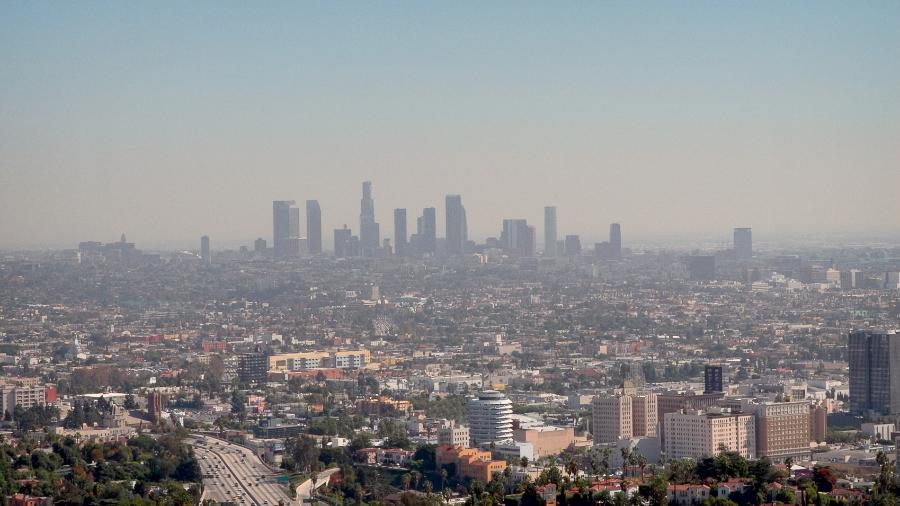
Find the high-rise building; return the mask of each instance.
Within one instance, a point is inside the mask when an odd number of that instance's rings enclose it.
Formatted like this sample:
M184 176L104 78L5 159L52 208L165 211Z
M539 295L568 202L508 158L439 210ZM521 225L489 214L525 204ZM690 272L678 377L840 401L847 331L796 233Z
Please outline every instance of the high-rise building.
M261 384L266 382L268 370L268 355L263 352L257 351L252 353L246 353L239 355L238 366L238 376L241 382L246 383L250 383Z
M612 443L624 438L657 436L657 395L651 392L638 393L627 380L626 385L610 394L599 395L592 400L592 428L594 444Z
M808 401L795 401L791 402L769 402L747 405L743 411L755 413L756 441L756 457L766 457L777 462L783 461L788 457L800 459L809 457L811 437L810 430L810 406Z
M744 228L735 228L733 232L733 244L736 258L744 260L751 259L752 257L752 232L751 228L748 227Z
M825 441L827 432L827 408L823 402L818 402L810 405L810 434L811 442L815 442L820 443Z
M750 414L732 413L722 409L712 408L708 411L681 411L665 414L664 431L664 450L667 459L697 459L717 455L725 451L733 451L748 459L754 458L756 453L756 438L755 417Z
M267 244L265 239L261 238L259 238L254 241L254 251L257 253L265 253L267 248Z
M343 258L351 256L350 245L352 235L352 231L345 224L342 229L334 229L334 256L338 258Z
M592 426L594 444L601 444L614 442L624 438L629 438L633 436L632 406L631 397L626 395L617 394L596 396L592 402Z
M456 255L463 254L467 240L467 226L466 211L462 204L460 195L447 195L445 199L446 225L446 250L448 255Z
M211 262L210 249L210 238L204 235L201 238L200 254L201 260L205 263L209 264Z
M434 207L423 208L423 213L420 221L421 226L418 232L420 239L420 253L426 253L435 254L437 247L436 224L436 211Z
M535 234L534 227L529 226L526 219L504 219L500 240L500 245L510 254L514 256L527 257L532 257L535 253Z
M723 384L723 367L716 365L704 365L704 394L716 392L723 392L724 385Z
M359 241L363 256L374 256L380 245L380 236L379 225L375 220L374 201L372 195L372 184L369 180L362 183L362 196L361 203Z
M513 434L512 423L512 402L501 392L490 390L481 391L476 397L468 399L467 409L470 437L470 446L475 447L480 444L485 443L503 441L512 439Z
M544 209L544 248L543 255L549 257L554 257L557 253L557 208L554 206L546 206Z
M622 256L622 248L621 225L618 223L612 223L610 226L609 236L610 252L612 259L620 259Z
M689 276L692 281L703 281L714 280L716 276L715 263L715 256L709 255L690 255L687 260Z
M307 244L308 252L313 255L317 255L322 253L322 218L320 206L317 200L306 200L306 207L307 231Z
M295 207L295 201L291 200L285 201L273 201L273 249L276 256L281 257L289 257L299 255L299 209Z
M403 256L407 254L407 217L405 208L398 208L394 210L394 251L396 256Z
M564 247L565 255L571 257L581 256L581 243L579 235L565 235L565 245Z
M895 331L888 332L864 330L850 332L848 340L850 409L853 413L862 414L895 415L900 414L900 335Z
M666 414L683 410L691 411L704 410L714 406L718 402L724 398L724 393L720 392L705 394L697 394L693 392L666 392L657 395L657 419L660 426L658 432L664 439L665 435L664 427Z
M152 422L159 422L162 418L162 411L165 403L162 393L155 391L148 392L147 401L147 413Z

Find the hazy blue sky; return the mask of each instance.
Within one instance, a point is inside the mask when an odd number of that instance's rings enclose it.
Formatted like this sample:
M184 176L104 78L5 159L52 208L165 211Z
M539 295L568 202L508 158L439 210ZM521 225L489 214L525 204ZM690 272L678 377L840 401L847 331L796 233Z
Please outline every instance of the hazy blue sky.
M825 233L897 233L900 219L900 2L403 2L65 2L0 0L0 248L75 246L79 240L113 241L124 231L140 246L197 247L199 235L211 234L214 248L270 237L272 199L320 200L329 244L332 229L346 223L357 230L361 181L371 178L382 235L392 234L391 209L406 206L412 223L422 206L438 207L439 235L443 235L443 195L460 192L467 210L472 238L498 234L502 217L526 217L542 232L542 206L558 205L560 233L580 233L587 239L604 236L610 221L622 221L626 237L729 235L732 226L753 226L757 239L809 230Z

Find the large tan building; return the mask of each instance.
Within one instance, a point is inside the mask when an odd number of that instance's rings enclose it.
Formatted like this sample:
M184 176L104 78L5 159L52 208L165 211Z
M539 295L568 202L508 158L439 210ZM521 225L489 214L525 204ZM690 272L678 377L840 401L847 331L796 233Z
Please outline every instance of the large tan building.
M810 434L811 442L824 442L826 437L827 429L827 407L822 403L810 404Z
M595 397L592 403L592 430L595 444L601 444L614 442L624 438L651 436L657 436L657 399L656 394L649 392L638 394L634 388L627 385L610 395L603 395Z
M791 402L762 403L749 405L747 411L756 414L756 433L757 457L767 457L773 461L779 462L789 457L803 458L809 457L811 452L810 447L811 436L810 431L810 403L806 401L795 401Z
M555 455L560 453L574 444L576 440L573 427L539 426L541 427L523 428L515 428L513 431L513 439L518 442L527 443L531 443L533 448L533 455L535 459L550 455Z
M664 451L667 459L698 458L717 455L723 451L735 451L745 458L754 458L756 454L756 438L755 417L751 414L732 413L726 410L711 408L711 411L682 411L665 414L664 431Z
M42 405L46 404L46 390L44 386L9 386L0 388L0 417L4 417L7 413L13 418L15 406L19 406L24 409L27 409L37 405Z
M270 371L297 371L321 368L354 369L364 368L371 361L370 352L366 350L348 350L346 351L324 352L305 352L289 353L272 355L268 357L268 367Z
M692 392L668 392L657 395L657 409L658 433L664 441L665 435L664 427L665 419L665 414L685 410L689 411L704 410L714 406L726 396L723 392L704 393L700 394Z

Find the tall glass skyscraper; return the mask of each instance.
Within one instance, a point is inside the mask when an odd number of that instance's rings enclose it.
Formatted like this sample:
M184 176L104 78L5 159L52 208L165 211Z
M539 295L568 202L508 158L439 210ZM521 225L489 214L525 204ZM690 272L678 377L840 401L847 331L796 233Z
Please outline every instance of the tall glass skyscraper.
M734 230L733 241L735 254L738 259L747 260L752 259L752 229L748 227L749 228L735 228Z
M315 255L322 253L322 218L320 206L317 200L306 200L306 207L307 233L307 241L309 253Z
M544 208L544 256L553 257L557 255L557 208L554 206L548 206Z
M363 256L374 256L380 245L380 237L379 226L375 220L374 201L372 195L372 184L369 180L362 183L362 191L359 238Z
M853 413L862 414L893 415L900 414L900 334L895 332L867 331L850 331L848 339L850 409Z
M291 200L284 201L273 201L273 247L275 255L279 257L287 257L299 255L299 209L295 207L295 201Z
M467 241L467 233L466 214L465 209L462 204L460 195L447 195L445 200L446 222L446 235L447 253L451 255L458 255L464 253L465 244Z
M399 208L394 210L394 251L396 256L404 256L407 252L407 217L405 208Z

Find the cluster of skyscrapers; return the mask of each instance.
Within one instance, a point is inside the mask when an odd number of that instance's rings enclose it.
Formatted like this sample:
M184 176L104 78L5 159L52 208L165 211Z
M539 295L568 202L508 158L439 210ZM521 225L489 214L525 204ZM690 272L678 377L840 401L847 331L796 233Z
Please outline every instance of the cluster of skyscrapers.
M394 223L393 246L390 238L382 239L380 224L376 221L372 182L362 182L358 236L346 225L334 230L334 253L336 257L362 257L442 255L453 256L474 252L476 245L469 240L466 210L459 195L453 194L445 196L445 237L440 243L437 236L436 209L432 207L424 208L416 219L414 230L410 230L406 208L395 208L393 214ZM271 252L278 258L289 258L305 254L316 255L322 253L322 212L317 200L306 200L306 237L301 236L299 208L293 200L273 201L273 243ZM484 247L502 249L508 255L519 257L534 257L537 253L536 229L524 219L503 219L500 238L488 238ZM557 207L545 207L544 212L544 257L580 256L582 247L579 235L568 235L560 241L557 235ZM598 255L607 259L617 259L622 257L621 226L614 222L610 227L610 241L594 245ZM260 238L253 244L256 252L267 252L266 240Z

